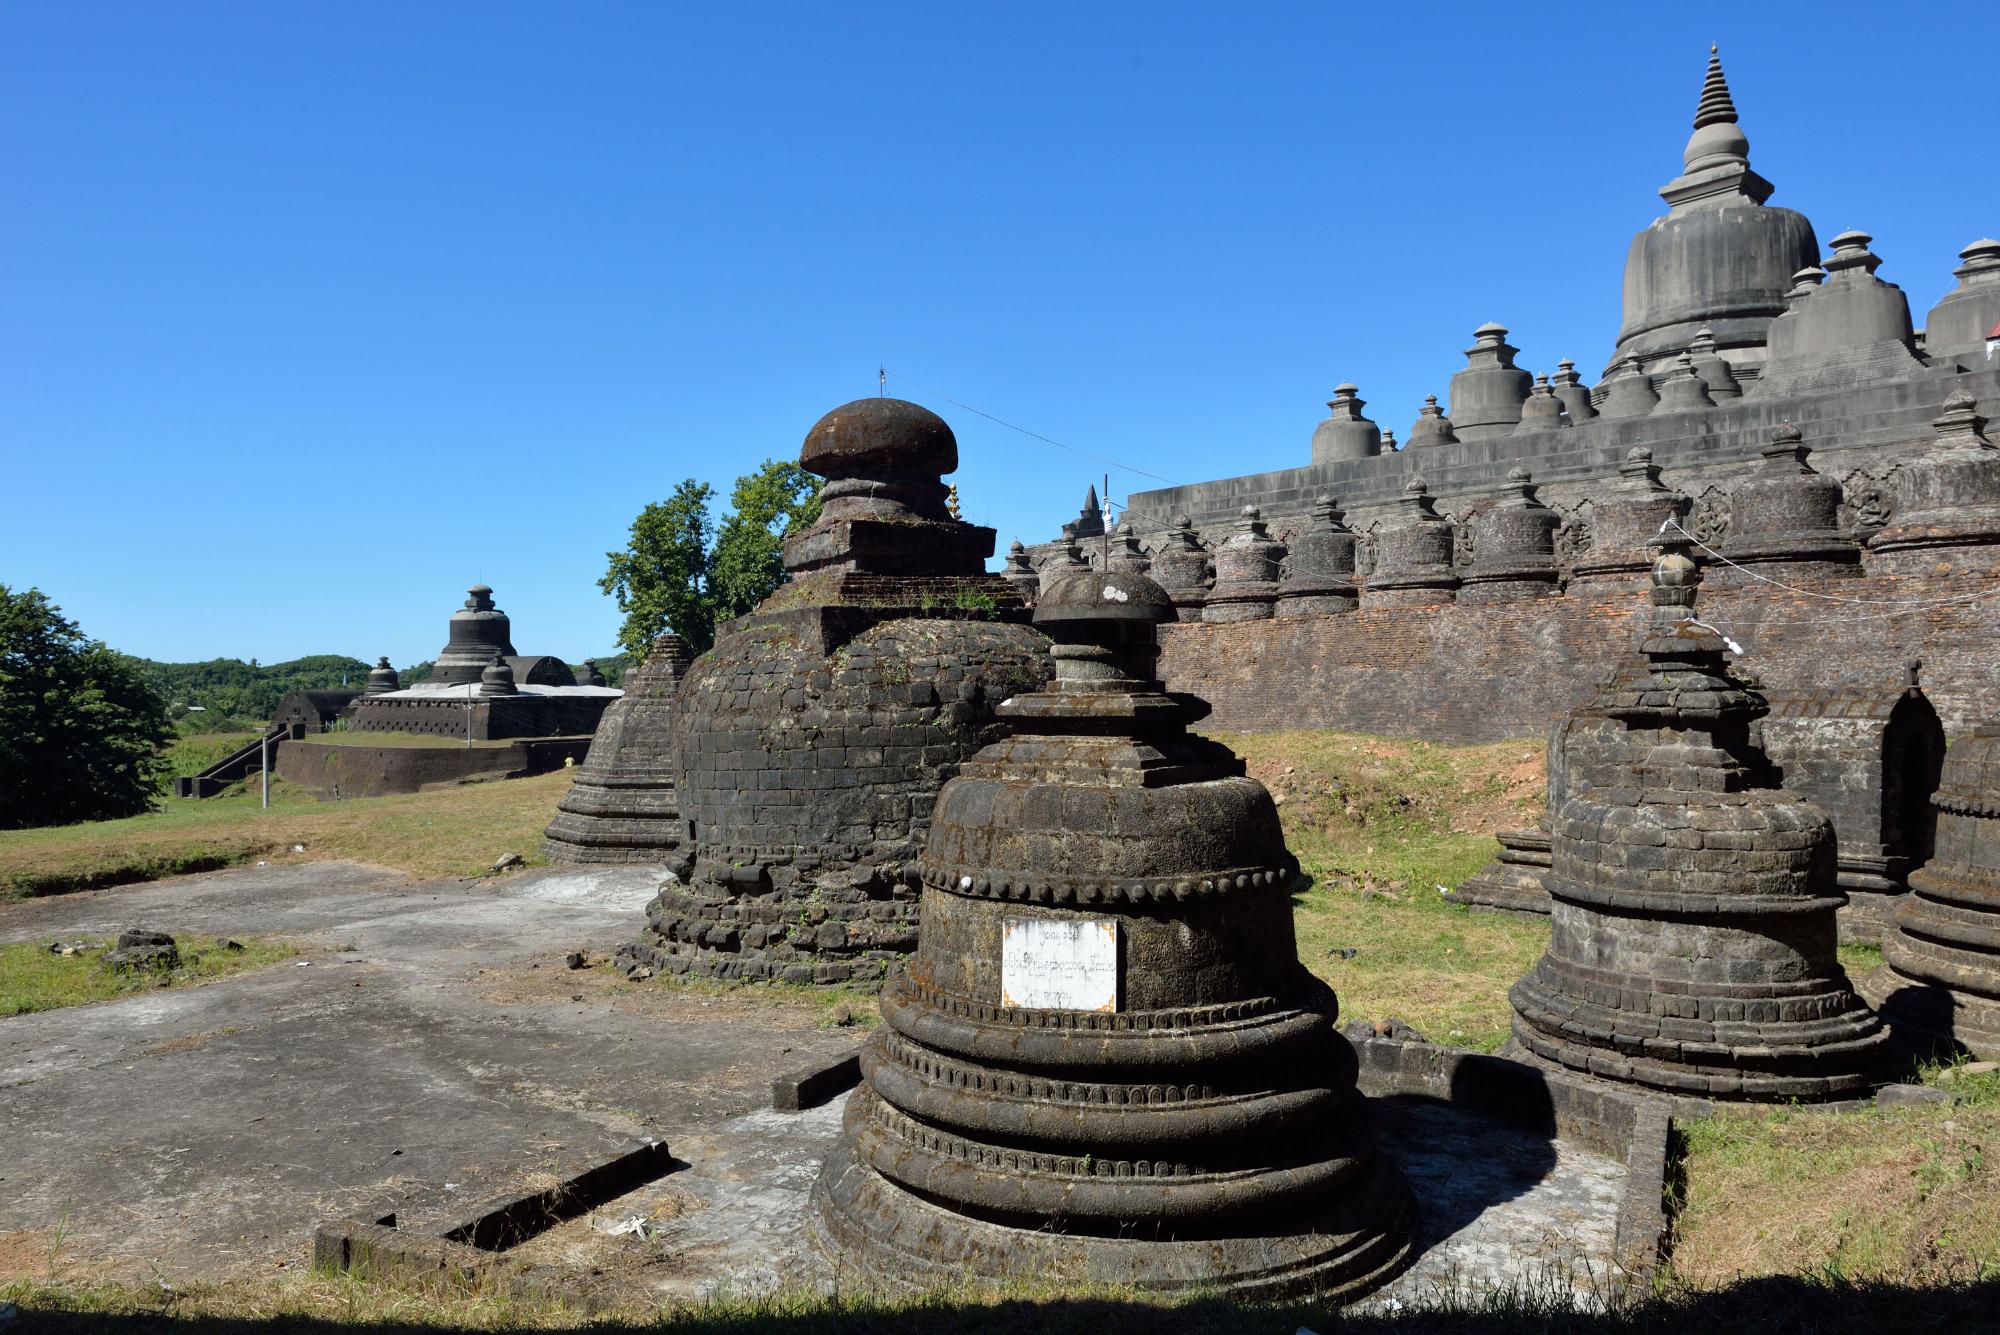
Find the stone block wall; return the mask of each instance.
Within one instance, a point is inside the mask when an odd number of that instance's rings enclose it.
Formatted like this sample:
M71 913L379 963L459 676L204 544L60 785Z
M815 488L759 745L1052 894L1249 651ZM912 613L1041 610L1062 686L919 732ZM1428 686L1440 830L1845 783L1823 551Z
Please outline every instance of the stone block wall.
M1161 672L1170 689L1197 693L1215 706L1206 728L1239 731L1320 728L1459 744L1544 736L1553 719L1573 709L1638 638L1648 605L1642 593L1607 596L1568 595L1503 604L1406 607L1229 624L1181 623L1162 628ZM1921 660L1925 691L1953 739L2000 713L2000 676L1992 672L1993 646L2000 635L2000 587L1988 574L1951 574L1799 582L1800 593L1766 586L1703 590L1700 616L1743 646L1739 668L1770 689L1892 690L1912 657ZM1972 596L1892 617L1889 608L1825 601L1811 595L1823 591L1845 599L1917 601Z
M1038 687L1048 676L1046 642L1038 632L1011 622L913 617L888 621L844 638L871 618L853 609L808 609L759 615L755 627L723 638L689 670L675 715L681 817L700 858L685 885L670 882L649 907L646 938L620 956L654 972L821 983L873 980L915 944L918 898L914 865L939 787L991 736L992 710L1003 699Z
M360 699L354 707L349 726L355 732L403 732L447 738L490 740L524 737L590 736L616 695L537 696L525 695L474 699L469 706L464 698L430 699L401 694Z
M341 799L415 792L430 784L460 782L473 778L510 778L543 773L581 760L588 751L589 738L524 739L507 746L373 746L317 743L306 740L289 741L278 747L273 764L276 775L323 798Z

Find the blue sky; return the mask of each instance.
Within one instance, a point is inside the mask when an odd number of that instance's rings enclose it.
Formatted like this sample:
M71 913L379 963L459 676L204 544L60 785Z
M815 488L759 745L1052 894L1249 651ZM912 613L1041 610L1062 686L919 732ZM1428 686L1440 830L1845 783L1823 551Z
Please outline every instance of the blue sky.
M1072 515L1100 465L1018 435L912 388L913 380L1043 434L1179 483L1301 463L1334 383L1356 380L1376 419L1403 434L1425 392L1443 392L1475 325L1498 319L1536 371L1568 355L1594 379L1612 347L1628 238L1665 208L1654 192L1677 172L1710 41L1719 41L1757 168L1828 237L1861 227L1922 319L1967 241L2000 232L1990 52L2000 45L2000 5L973 5L367 4L17 4L0 9L0 250L7 272L0 304L0 583L41 586L95 637L149 658L433 655L468 582L493 584L523 650L577 657L609 650L619 616L594 583L637 510L689 475L727 486L766 457L790 457L816 417L892 372L891 391L936 406L958 431L968 516L1034 542ZM1113 469L1115 496L1156 483Z

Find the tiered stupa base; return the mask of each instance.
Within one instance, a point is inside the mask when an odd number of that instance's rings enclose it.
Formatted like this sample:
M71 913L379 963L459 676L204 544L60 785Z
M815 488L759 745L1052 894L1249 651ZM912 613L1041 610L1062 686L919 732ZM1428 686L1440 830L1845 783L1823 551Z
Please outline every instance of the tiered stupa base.
M682 825L675 793L671 786L589 783L579 776L545 832L544 853L551 861L584 864L671 864L679 860Z
M1550 912L1550 900L1545 882L1551 863L1550 836L1540 829L1499 832L1500 851L1495 861L1453 890L1449 898L1470 908L1546 918Z
M988 1221L945 1209L898 1185L855 1157L852 1146L867 1115L868 1090L862 1087L848 1109L846 1134L829 1156L813 1191L811 1226L818 1243L867 1286L886 1292L912 1292L971 1283L997 1289L1013 1286L1068 1289L1133 1288L1156 1292L1198 1290L1254 1301L1311 1296L1341 1301L1373 1291L1407 1265L1412 1257L1415 1209L1407 1188L1387 1162L1377 1157L1357 1164L1351 1181L1297 1217L1282 1220L1262 1213L1244 1221L1241 1232L1218 1231L1209 1223L1179 1237L1100 1236ZM1080 1164L1079 1183L1133 1166Z

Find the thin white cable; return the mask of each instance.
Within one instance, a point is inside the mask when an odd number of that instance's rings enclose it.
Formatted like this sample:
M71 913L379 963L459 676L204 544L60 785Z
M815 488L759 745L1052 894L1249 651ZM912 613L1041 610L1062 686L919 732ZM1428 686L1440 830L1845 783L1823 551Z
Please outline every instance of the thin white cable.
M1014 424L944 393L928 387L898 372L888 372L883 368L882 374L898 379L916 389L1009 429L1064 450L1123 471L1160 481L1169 487L1179 485L1171 480L1110 458L1086 451Z
M1662 523L1659 532L1664 533L1670 528L1680 533L1703 551L1714 557L1717 563L1729 566L1757 581L1803 596L1850 605L1899 607L1912 609L1942 605L1992 596L1992 590L1937 599L1901 600L1846 598L1799 587L1771 578L1731 560L1686 529L1670 515Z

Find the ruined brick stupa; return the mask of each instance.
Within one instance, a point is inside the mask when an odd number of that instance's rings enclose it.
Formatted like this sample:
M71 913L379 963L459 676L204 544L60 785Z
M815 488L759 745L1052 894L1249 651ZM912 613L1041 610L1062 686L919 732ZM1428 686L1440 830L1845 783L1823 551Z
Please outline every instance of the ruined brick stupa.
M1409 1255L1412 1206L1406 1186L1372 1144L1352 1050L1335 1029L1336 997L1297 961L1289 894L1297 875L1270 796L1227 748L1186 731L1209 707L1195 696L1166 694L1155 676L1155 623L1175 619L1173 596L1144 575L1116 570L1068 574L1043 587L1034 620L1054 638L1055 686L1000 706L1015 735L980 752L942 792L922 864L922 926L917 953L883 990L883 1027L863 1051L864 1078L815 1189L814 1225L824 1246L868 1283L895 1288L952 1282L1204 1288L1250 1296L1359 1295L1391 1276Z
M914 946L917 916L915 860L937 791L986 739L996 704L1047 680L1046 645L1008 579L983 572L995 532L950 518L941 476L957 468L957 441L945 421L916 404L884 397L858 400L829 412L807 432L800 466L824 478L820 521L784 542L789 581L752 613L721 628L715 646L695 660L682 685L673 722L680 808L694 856L686 880L670 879L650 906L644 939L621 950L620 961L632 976L666 972L824 983L879 979L890 962Z
M672 723L676 694L692 660L688 645L680 636L667 632L656 639L644 663L626 675L623 696L606 711L588 753L545 836L544 853L553 862L670 862L678 858L682 826L675 789Z
M1768 760L1751 738L1751 724L1767 711L1764 701L1729 671L1723 639L1692 616L1699 571L1683 542L1665 540L1652 574L1654 619L1638 653L1615 670L1589 712L1607 721L1587 782L1574 788L1552 821L1552 941L1540 963L1512 989L1514 1040L1532 1060L1693 1100L1824 1101L1863 1094L1881 1060L1887 1037L1878 1019L1854 993L1836 959L1835 839L1826 816L1776 784Z

